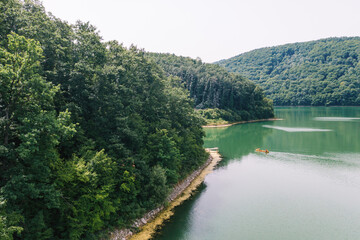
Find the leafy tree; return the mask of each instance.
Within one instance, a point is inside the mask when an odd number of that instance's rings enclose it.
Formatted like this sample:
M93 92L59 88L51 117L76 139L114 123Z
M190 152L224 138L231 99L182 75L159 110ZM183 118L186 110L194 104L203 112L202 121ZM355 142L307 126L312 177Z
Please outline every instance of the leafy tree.
M21 220L21 216L17 214L8 214L6 213L5 202L1 196L0 201L0 239L9 240L13 240L13 236L14 232L20 234L23 229L22 227L16 226Z
M20 213L24 218L24 230L22 234L24 238L33 239L47 239L54 235L49 225L52 218L52 210L59 208L60 194L53 182L53 167L59 159L56 148L60 141L70 136L75 132L74 125L68 123L70 118L69 112L62 112L57 116L54 110L53 99L59 88L47 83L39 74L40 60L42 56L42 50L36 41L11 33L8 37L8 47L0 49L1 58L0 73L2 81L0 92L1 98L1 111L3 118L1 132L2 146L1 144L2 153L1 178L3 194L6 200L7 211L11 214Z
M344 38L331 38L308 42L289 44L273 47L254 50L216 63L225 67L230 71L242 74L261 86L264 90L266 95L273 100L275 105L311 105L315 106L342 105L359 105L360 87L359 72L360 74L360 38L358 37Z
M157 204L164 201L166 197L169 192L169 189L166 183L167 182L166 177L166 171L161 166L157 165L152 168L150 175L148 187L148 193L151 193L149 197L149 201L152 207L156 207Z
M222 109L220 117L228 121L237 121L273 117L273 112L272 103L265 99L261 89L251 82L238 74L227 73L226 69L213 64L207 64L203 63L199 60L183 57L179 57L172 54L162 54L148 53L149 56L153 58L155 62L159 64L169 76L175 76L181 79L183 86L190 92L190 96L194 101L194 107L197 109Z
M70 25L47 13L39 1L28 1L10 0L0 2L0 81L0 189L1 202L0 213L0 233L3 239L95 239L107 228L128 226L133 220L152 208L163 203L171 187L205 162L208 156L202 147L204 132L201 126L205 123L193 108L217 107L230 119L248 119L273 115L271 102L265 100L262 91L249 81L236 74L230 74L218 66L205 64L198 60L165 55L155 59L136 47L125 48L115 41L103 42L99 33L91 24L80 22ZM163 58L163 63L157 64L158 60ZM167 60L173 64L165 64Z
M88 152L81 158L76 157L71 161L62 162L57 166L58 174L57 186L61 189L63 201L61 208L61 225L68 233L65 238L70 239L80 239L84 237L91 237L97 231L103 228L106 220L109 220L111 214L115 212L116 208L115 204L119 204L119 201L115 201L111 198L111 194L115 191L115 187L117 167L115 163L102 151L96 153Z

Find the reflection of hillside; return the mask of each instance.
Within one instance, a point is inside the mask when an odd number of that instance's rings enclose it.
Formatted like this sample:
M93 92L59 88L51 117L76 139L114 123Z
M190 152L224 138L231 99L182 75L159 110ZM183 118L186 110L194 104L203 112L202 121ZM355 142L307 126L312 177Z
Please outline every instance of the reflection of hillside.
M348 122L344 123L331 123L322 127L333 130L329 132L286 132L274 129L274 131L272 135L266 138L264 142L267 145L274 151L288 152L308 154L322 154L328 152L354 152L360 147L360 140L359 136L360 132L360 126L353 123Z
M205 147L219 147L220 152L226 159L239 158L252 152L257 148L266 148L266 146L263 146L263 141L264 137L271 133L274 129L264 128L262 127L263 123L252 123L250 124L244 124L236 125L226 128L214 128L205 130L206 134L205 140Z
M353 107L294 107L288 108L277 108L276 113L277 117L285 119L284 121L280 121L272 124L283 127L306 127L320 129L331 129L331 132L296 132L290 133L278 130L274 130L273 134L267 137L264 143L270 145L272 151L289 152L307 154L322 154L328 152L356 152L360 145L360 126L358 121L317 121L315 117L360 117L360 113L359 108Z
M205 129L206 134L205 143L205 147L219 147L220 152L225 156L225 160L220 164L226 164L226 159L239 158L252 152L257 148L267 149L271 152L287 152L311 155L319 155L330 152L345 153L358 152L360 144L360 122L356 120L352 121L317 121L315 117L327 117L360 118L360 107L282 107L276 109L276 116L285 120L279 121L261 123L242 124L224 128L211 128ZM280 129L291 128L328 129L332 131L306 132L287 132ZM263 125L275 126L279 129L264 128Z
M152 239L157 240L171 240L186 239L185 235L187 232L183 229L189 229L192 224L192 217L191 213L194 212L194 208L196 203L200 197L202 192L206 189L206 184L202 183L197 189L195 193L194 192L191 198L190 198L174 209L175 214L168 220L164 224L162 228L157 231L155 235Z

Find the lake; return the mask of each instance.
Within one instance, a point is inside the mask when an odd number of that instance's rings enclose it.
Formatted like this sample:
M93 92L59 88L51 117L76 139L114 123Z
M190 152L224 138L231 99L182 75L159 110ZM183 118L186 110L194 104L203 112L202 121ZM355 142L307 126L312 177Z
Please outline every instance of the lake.
M224 159L214 171L206 177L205 181L191 198L175 209L175 214L158 232L154 239L159 240L209 240L232 239L255 240L269 239L274 240L345 240L360 240L360 107L280 107L275 109L276 117L284 119L280 121L264 122L235 125L227 128L216 128L206 129L205 147L218 147ZM255 148L268 149L269 154L255 152Z

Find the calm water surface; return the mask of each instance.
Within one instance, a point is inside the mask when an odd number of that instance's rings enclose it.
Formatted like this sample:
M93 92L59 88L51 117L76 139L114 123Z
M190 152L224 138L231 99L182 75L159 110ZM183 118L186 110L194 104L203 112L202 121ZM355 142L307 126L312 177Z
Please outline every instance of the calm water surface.
M299 107L296 108L276 108L276 116L285 120L279 121L238 125L226 128L206 129L205 147L217 147L225 158L214 172L208 175L194 196L176 209L175 214L154 237L158 240L215 240L224 239L257 240L267 239L276 240L360 240L360 107L343 107L321 108ZM267 155L254 152L256 148L267 149L271 152Z

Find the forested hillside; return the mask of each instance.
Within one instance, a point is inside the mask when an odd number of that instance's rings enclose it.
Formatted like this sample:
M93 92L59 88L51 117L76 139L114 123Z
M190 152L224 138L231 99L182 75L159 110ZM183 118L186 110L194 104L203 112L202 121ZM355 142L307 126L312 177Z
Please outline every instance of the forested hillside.
M331 38L308 42L290 44L274 47L264 48L245 53L229 59L217 62L217 64L225 67L230 71L242 74L261 86L265 91L266 95L274 101L274 105L311 105L315 106L342 105L360 105L360 37L347 38Z
M206 118L219 117L229 121L235 121L255 119L268 118L273 117L273 109L272 102L268 99L264 98L263 90L247 79L238 74L229 73L225 68L212 64L203 63L201 60L197 60L186 57L180 57L173 54L167 54L149 53L150 56L162 67L169 76L175 76L180 78L183 85L190 92L190 96L194 101L196 109L205 109L200 111Z
M180 87L179 80L167 76L160 67L146 57L144 52L134 47L128 49L114 41L104 43L95 27L87 23L80 22L70 25L51 15L47 15L39 2L10 0L0 2L0 173L0 239L7 239L98 239L98 233L107 228L127 226L133 219L164 202L170 188L177 182L204 162L207 155L202 147L203 123L193 108L193 102L188 97L187 91Z

